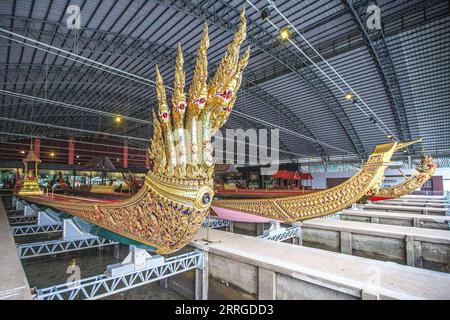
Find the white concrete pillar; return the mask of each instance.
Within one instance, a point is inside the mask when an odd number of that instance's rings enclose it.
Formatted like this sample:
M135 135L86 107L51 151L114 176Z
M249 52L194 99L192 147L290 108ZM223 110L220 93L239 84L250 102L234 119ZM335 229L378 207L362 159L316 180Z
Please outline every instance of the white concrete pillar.
M414 255L414 241L413 236L411 236L407 235L405 240L406 242L406 264L409 266L415 266Z
M103 246L99 246L98 248L97 246L97 255L98 257L102 257L103 256L104 248Z
M20 201L16 201L15 209L18 210L24 210L24 206L22 202Z
M381 223L379 221L379 217L372 217L370 218L371 222L372 223Z
M264 231L264 223L256 223L256 236L258 236L263 235Z
M361 293L361 299L364 300L381 300L380 294L375 292L372 292L368 290L364 289Z
M229 221L229 224L226 228L227 231L231 233L235 232L234 231L234 226L233 221Z
M352 237L351 233L347 232L340 232L340 245L341 253L352 255Z
M422 249L422 245L421 241L414 240L414 258L415 266L419 268L421 268L423 267L422 260L423 262Z
M417 267L422 267L422 260L421 243L420 241L414 240L414 236L406 236L406 263L408 266Z
M303 245L302 242L302 222L295 222L297 223L292 223L292 226L297 226L299 229L298 237L296 237L292 238L292 243L295 245Z
M208 300L209 278L209 270L208 253L204 251L204 257L203 266L200 268L196 268L195 271L195 300Z
M27 217L37 217L38 213L37 208L35 206L25 205L24 208L24 216Z
M263 268L258 268L258 299L261 300L276 300L276 274L274 271L265 269Z
M165 279L161 279L159 282L160 286L164 288L164 289L168 289L169 287L169 283L170 279L169 281L170 278L163 278Z
M292 243L295 245L303 246L301 245L303 245L302 240L301 232L299 236L300 237L293 237L292 239Z
M120 259L120 244L118 243L114 245L114 256L116 259Z

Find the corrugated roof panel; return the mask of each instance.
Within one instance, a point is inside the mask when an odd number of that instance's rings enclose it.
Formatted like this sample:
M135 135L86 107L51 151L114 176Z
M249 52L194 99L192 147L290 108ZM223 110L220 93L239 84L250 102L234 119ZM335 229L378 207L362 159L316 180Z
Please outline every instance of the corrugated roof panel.
M45 31L42 41L74 51L73 35L77 34L90 42L86 48L83 41L79 43L77 52L84 56L129 72L153 79L156 60L142 58L133 47L125 52L119 50L116 44L132 42L130 36L141 41L152 41L165 47L173 53L178 43L182 44L185 55L195 56L204 21L182 11L170 7L170 3L107 1L80 1L83 26L95 29L75 32L67 30L65 8L73 2L41 0L32 2L20 1L1 1L0 8L3 17L0 21L1 27L8 28L12 25L15 32L24 33L28 16L35 20L26 34L34 38L39 28ZM448 123L449 91L449 23L447 18L394 36L388 40L390 50L402 92L413 136L422 135L426 146L438 149L449 145ZM27 75L25 69L28 64L32 67L48 66L51 73L58 66L80 66L75 62L27 47L8 46L8 40L0 39L0 71L20 65L22 69L16 83L8 82L2 88L39 96L44 96L101 110L147 117L149 105L154 105L155 97L154 88L99 71L91 73L88 67L81 68L88 76L75 78L69 71L61 71L59 78L49 74L49 79L55 79L55 83L47 83L45 73L40 73L35 83L31 81L33 74ZM354 153L354 148L341 124L319 95L299 77L291 73L273 57L253 45L251 58L245 74L253 80L271 79L259 85L296 114L317 139ZM327 43L355 35L357 28L340 0L314 0L296 1L280 0L275 4L302 33L315 45ZM329 60L390 129L397 134L393 117L381 79L367 50L363 46ZM385 135L355 108L342 98L343 94L331 85L327 79L320 75L338 98L368 152L377 144L385 141ZM299 130L257 96L241 90L235 109L283 127L295 133ZM70 118L63 117L70 111L50 106L22 107L28 103L20 99L4 100L17 106L7 105L0 109L2 115L28 118L40 111L49 118L35 118L44 121L54 121L70 127ZM209 61L210 66L218 63L234 31L209 23L210 38ZM422 14L420 1L395 1L379 1L383 17L396 20L402 12L417 11L417 17ZM281 132L281 140L296 154L317 155L312 145L291 133ZM247 4L247 18L262 25L274 38L278 38L277 31L266 22L261 22L259 14ZM166 83L170 85L173 80L173 63L159 63ZM239 12L243 1L232 0L221 2L236 8L234 19ZM111 123L106 118L98 120L97 127L112 131ZM286 43L280 47L280 53L299 54ZM104 46L94 46L99 39L116 42L106 50ZM243 127L237 116L232 115L228 127ZM285 25L280 16L272 10L271 19L279 26ZM269 3L264 0L252 0L254 5L261 9ZM96 124L91 116L83 125L87 130ZM408 17L406 27L424 20ZM120 36L96 33L95 28L105 32L121 32ZM146 134L145 130L133 125L133 134ZM404 27L390 22L390 31ZM38 22L43 19L61 25L56 29L54 24ZM214 2L204 1L200 5L212 7ZM339 152L325 147L328 154L339 154ZM44 127L35 127L28 130L45 131ZM292 35L296 42L301 43L300 37ZM8 70L8 75L16 76L14 72ZM427 18L436 20L434 13ZM188 72L188 86L192 72ZM57 29L57 36L53 37L53 31ZM26 130L26 126L20 126L19 130ZM8 130L15 126L8 123ZM47 130L54 134L59 130Z
M449 150L450 142L450 41L450 16L398 35L389 39L388 43L398 77L408 115L408 119L413 125L414 135L423 137L423 146L429 151L436 151Z

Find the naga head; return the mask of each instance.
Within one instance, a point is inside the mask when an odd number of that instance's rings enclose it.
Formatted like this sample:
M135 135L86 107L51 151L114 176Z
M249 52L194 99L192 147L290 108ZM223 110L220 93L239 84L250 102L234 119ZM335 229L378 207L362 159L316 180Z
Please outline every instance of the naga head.
M421 158L420 167L417 168L417 172L418 171L421 173L426 173L433 172L437 166L437 165L434 161L431 155L427 154L421 153Z
M162 76L156 67L156 89L158 104L158 113L153 112L153 132L149 153L154 165L146 176L145 183L150 195L155 216L162 216L173 221L180 233L160 253L171 252L186 244L198 230L210 207L214 193L213 185L214 162L212 154L211 136L226 123L235 100L241 81L243 71L249 59L249 49L239 58L241 44L245 40L246 27L245 10L243 10L240 19L240 25L232 41L227 47L226 51L212 79L208 82L208 72L207 51L209 44L208 29L206 24L197 52L196 63L188 97L185 93L185 73L183 69L183 54L180 45L177 54L171 108L167 102L166 89Z

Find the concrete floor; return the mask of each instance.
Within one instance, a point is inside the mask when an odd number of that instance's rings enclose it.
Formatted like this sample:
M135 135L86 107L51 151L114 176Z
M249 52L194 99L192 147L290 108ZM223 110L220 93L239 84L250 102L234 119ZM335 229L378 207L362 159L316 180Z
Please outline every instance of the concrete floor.
M28 283L24 271L22 267L21 262L17 256L16 248L13 237L11 236L9 223L1 198L0 200L0 244L1 242L0 251L0 299L31 299Z

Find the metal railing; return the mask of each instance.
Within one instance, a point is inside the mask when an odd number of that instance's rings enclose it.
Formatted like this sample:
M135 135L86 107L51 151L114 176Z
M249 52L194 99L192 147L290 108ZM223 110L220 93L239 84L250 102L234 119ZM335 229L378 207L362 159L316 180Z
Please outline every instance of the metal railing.
M37 257L66 252L77 251L79 250L116 244L117 242L91 235L82 238L68 239L56 240L32 243L20 244L17 245L17 250L19 258L22 259Z
M203 227L207 228L209 223L209 227L213 229L215 228L226 227L230 225L230 221L228 220L219 219L213 218L206 218L204 222L202 224Z
M24 224L30 224L37 223L37 217L35 216L8 216L9 224L13 226L13 225Z
M300 237L300 227L298 226L291 226L293 227L285 228L279 228L281 229L271 231L266 234L261 235L256 238L274 241L284 241L292 238L296 238Z
M69 283L59 285L43 289L37 289L37 293L34 297L35 300L65 300L86 299L90 300L97 299L111 295L153 282L196 268L203 268L204 258L204 253L199 251L192 252L169 258L161 265L139 270L121 275L113 276L106 274L96 276Z
M16 226L12 227L11 231L13 236L19 236L32 235L48 233L62 232L63 230L63 225L61 224L50 224L48 225L32 225Z

